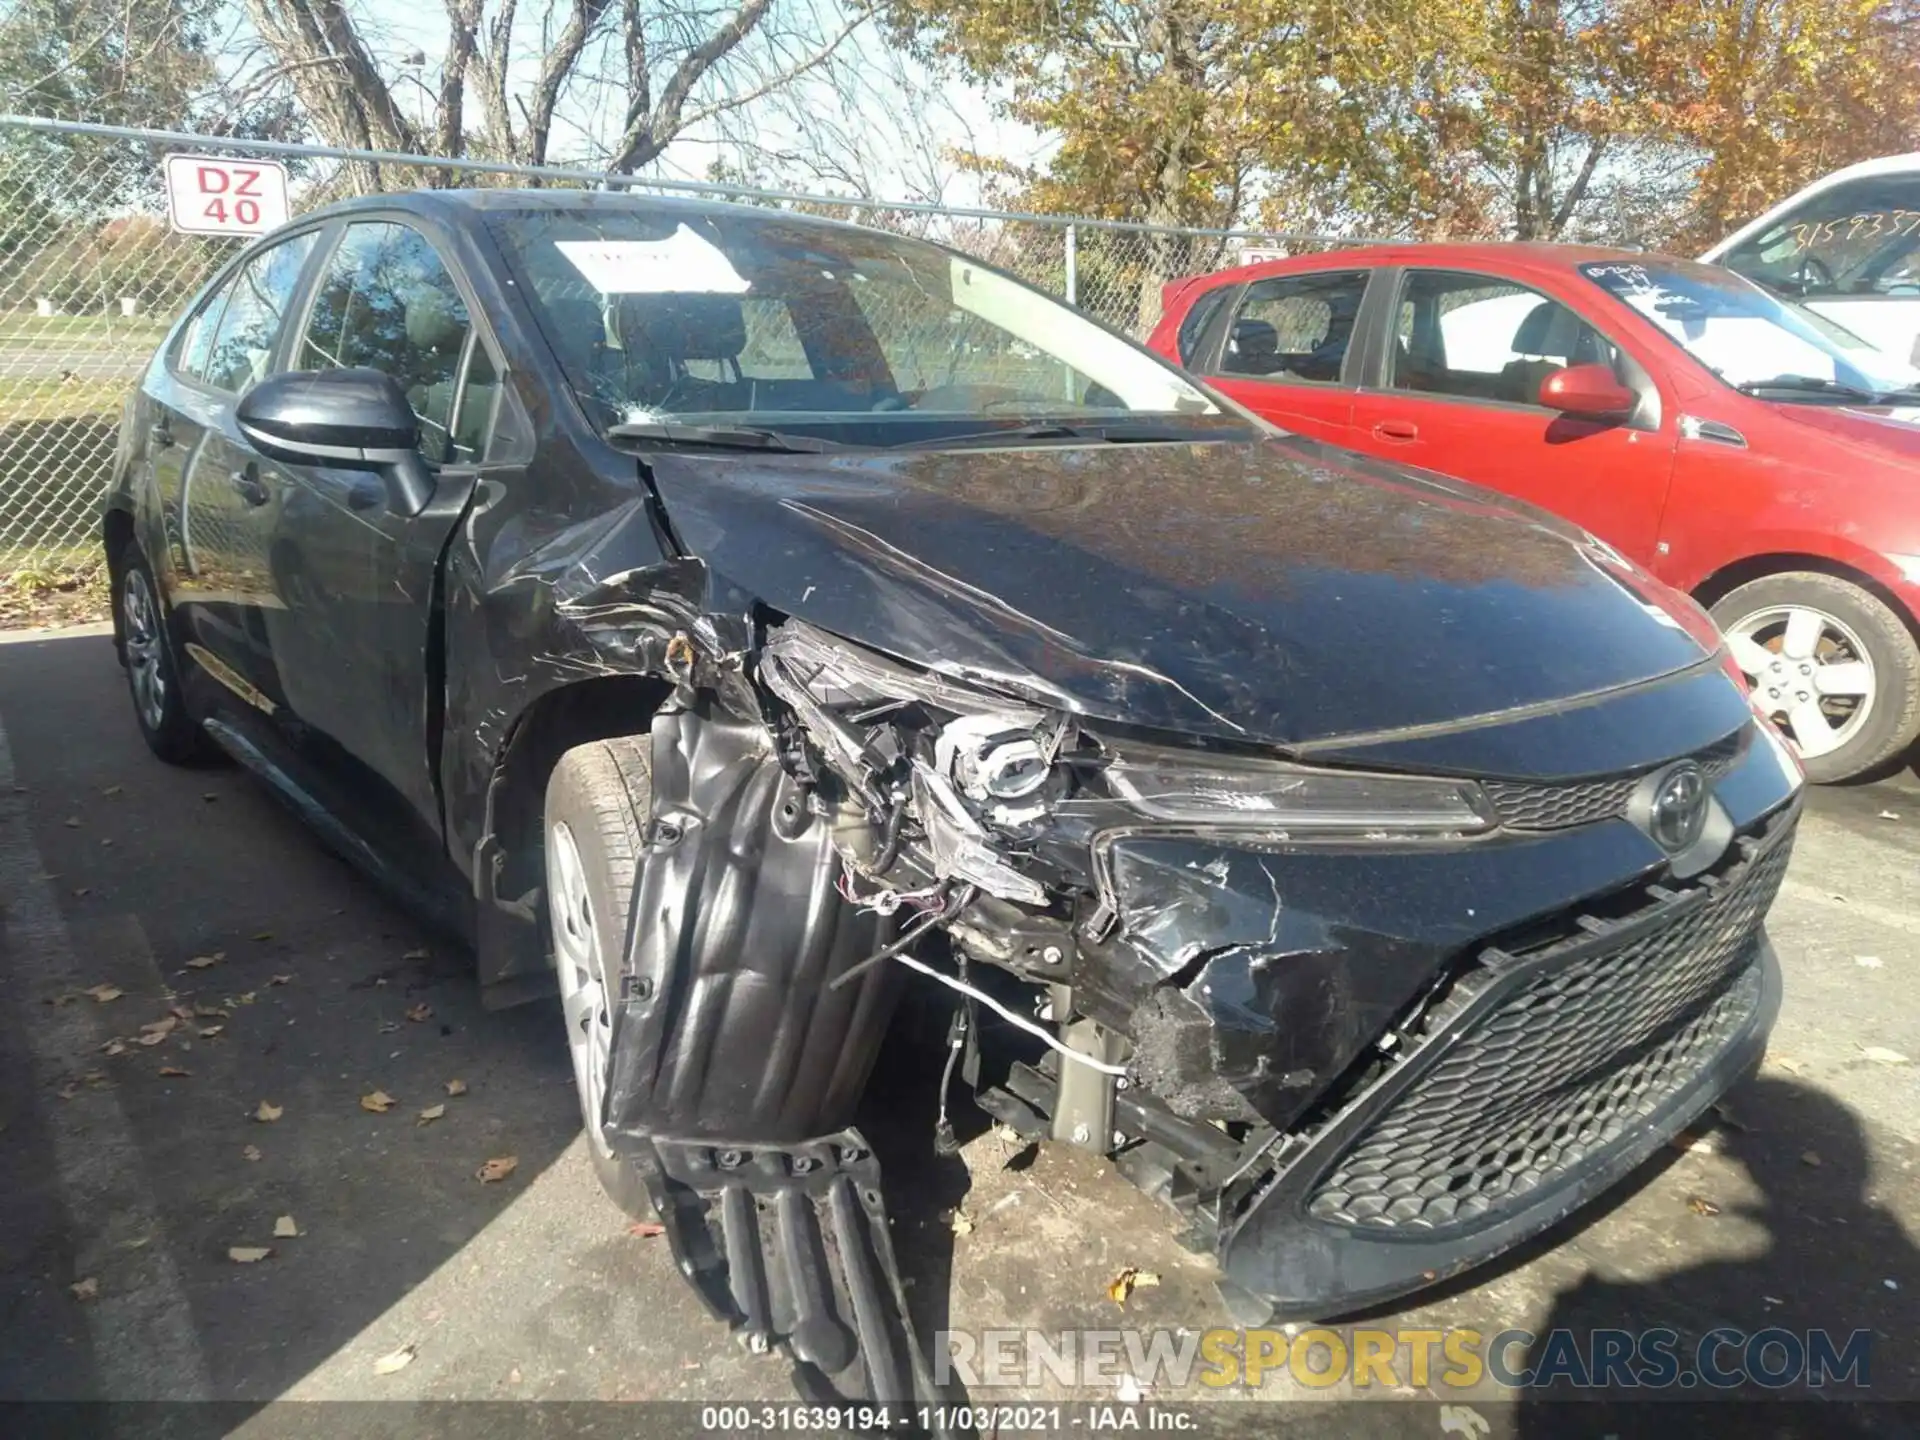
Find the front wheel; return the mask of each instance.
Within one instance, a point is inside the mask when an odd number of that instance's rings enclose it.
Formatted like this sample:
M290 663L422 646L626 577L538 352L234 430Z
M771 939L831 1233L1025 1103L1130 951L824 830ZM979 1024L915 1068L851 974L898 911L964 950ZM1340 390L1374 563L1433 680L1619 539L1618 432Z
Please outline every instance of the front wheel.
M590 1153L597 1176L612 1199L629 1214L643 1218L652 1210L640 1173L607 1146L601 1122L611 1060L610 1040L635 882L643 853L651 806L650 741L645 735L592 742L566 751L550 775L545 798L546 899L556 971L574 1076Z
M1800 756L1810 780L1821 783L1843 780L1878 768L1909 747L1920 732L1920 648L1901 616L1875 595L1848 580L1816 572L1791 572L1763 577L1736 588L1712 607L1712 616L1726 636L1735 661L1747 677L1757 704L1775 720Z

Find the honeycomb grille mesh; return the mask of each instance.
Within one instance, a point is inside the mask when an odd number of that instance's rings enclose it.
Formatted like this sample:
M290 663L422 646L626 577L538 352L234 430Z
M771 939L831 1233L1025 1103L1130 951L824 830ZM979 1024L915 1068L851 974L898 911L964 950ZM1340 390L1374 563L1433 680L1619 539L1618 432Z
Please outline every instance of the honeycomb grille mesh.
M1492 780L1482 783L1503 823L1515 829L1544 830L1567 828L1624 816L1631 796L1646 772L1583 781L1553 784ZM1739 757L1742 737L1738 733L1692 756L1711 783L1728 773Z
M1760 923L1779 886L1792 848L1785 837L1708 886L1705 900L1680 907L1667 924L1561 963L1542 956L1539 971L1474 1021L1442 1058L1395 1098L1312 1193L1307 1211L1321 1220L1360 1227L1428 1231L1493 1222L1574 1165L1618 1142L1695 1076L1742 1031L1757 1003L1760 979L1756 960Z

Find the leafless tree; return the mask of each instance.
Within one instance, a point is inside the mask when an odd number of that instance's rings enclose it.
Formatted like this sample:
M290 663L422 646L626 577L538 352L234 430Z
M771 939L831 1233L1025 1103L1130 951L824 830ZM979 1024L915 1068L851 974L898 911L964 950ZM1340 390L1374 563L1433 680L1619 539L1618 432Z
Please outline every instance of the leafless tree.
M871 14L871 0L744 0L714 7L697 0L444 0L448 34L434 74L424 55L405 68L383 59L372 39L374 24L348 0L245 0L246 9L272 56L269 76L292 90L325 140L339 145L540 164L553 161L556 135L575 135L596 165L625 174L654 162L675 139L711 129L827 65Z

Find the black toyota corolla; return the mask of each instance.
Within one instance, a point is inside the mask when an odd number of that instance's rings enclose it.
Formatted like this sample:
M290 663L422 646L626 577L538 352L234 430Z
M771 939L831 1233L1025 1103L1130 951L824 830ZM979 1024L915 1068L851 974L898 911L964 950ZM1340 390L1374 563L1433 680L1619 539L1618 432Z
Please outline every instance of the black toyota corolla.
M785 1345L806 1390L896 1399L932 1393L889 1248L879 1168L852 1118L905 987L940 996L980 1106L1019 1131L1100 1152L1165 1201L1241 1318L1328 1317L1413 1290L1506 1250L1623 1177L1758 1061L1778 1004L1778 971L1762 931L1797 823L1799 770L1750 705L1704 614L1584 533L1476 490L1274 432L1082 314L974 260L920 241L773 211L588 193L489 191L382 196L313 214L237 256L175 327L130 399L104 533L137 723L163 760L219 748L265 779L349 857L472 940L484 992L502 1005L559 991L592 1156L620 1204L658 1211L686 1274L750 1343Z

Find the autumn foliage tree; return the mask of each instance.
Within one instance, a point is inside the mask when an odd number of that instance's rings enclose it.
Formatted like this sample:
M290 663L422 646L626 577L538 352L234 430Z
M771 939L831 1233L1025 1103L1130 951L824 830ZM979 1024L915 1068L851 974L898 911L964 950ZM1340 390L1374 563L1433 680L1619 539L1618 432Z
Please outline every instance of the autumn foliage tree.
M892 34L930 61L995 86L1006 112L1058 139L1050 160L1035 171L1004 170L1009 196L1031 206L1160 223L1216 226L1241 222L1348 233L1624 240L1694 249L1817 175L1859 158L1920 147L1920 0L1110 0L890 0Z

